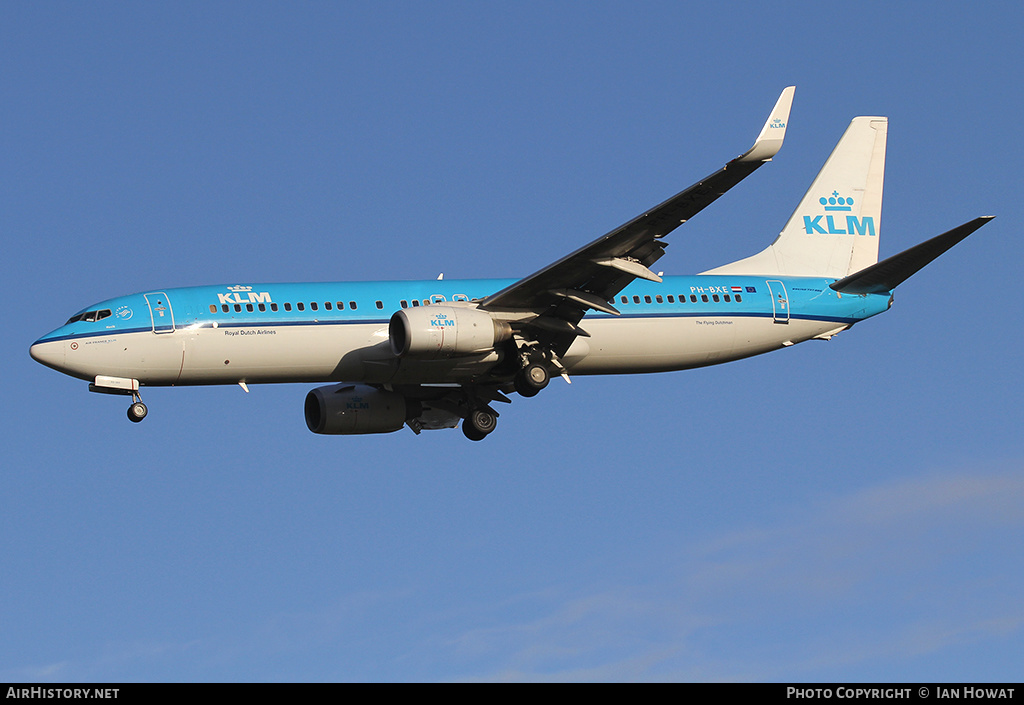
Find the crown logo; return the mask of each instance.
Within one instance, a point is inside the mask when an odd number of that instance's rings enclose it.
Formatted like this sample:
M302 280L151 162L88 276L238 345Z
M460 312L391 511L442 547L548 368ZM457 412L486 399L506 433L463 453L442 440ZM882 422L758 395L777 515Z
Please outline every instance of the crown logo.
M252 287L250 286L234 285L236 286L231 286L227 287L229 291L234 292L248 292L252 291Z
M823 197L819 198L819 203L824 206L824 211L851 211L854 201L852 197L846 197L840 196L838 191L834 191L830 197Z

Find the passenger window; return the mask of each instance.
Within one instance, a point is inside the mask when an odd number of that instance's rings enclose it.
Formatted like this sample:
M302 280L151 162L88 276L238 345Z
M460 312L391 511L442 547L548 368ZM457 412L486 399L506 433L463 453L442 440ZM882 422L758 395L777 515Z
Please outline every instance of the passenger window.
M324 303L325 310L329 310L328 311L332 310L332 306L331 302L328 301Z
M628 297L626 296L621 296L621 298L620 300L622 304L628 304Z
M264 303L258 303L258 308L260 312L264 312L266 311L266 307Z
M420 305L418 300L414 299L412 301L412 305L413 307L417 307Z
M403 309L408 307L408 303L407 300L401 300L400 303L401 308L403 308Z
M303 302L298 302L296 305L298 311L304 311L305 307Z
M383 309L383 302L377 299L376 304L377 309Z
M241 305L239 304L234 304L233 309L234 307L235 312L241 312Z
M675 302L674 295L668 295L667 299L668 303L673 303Z
M640 302L640 297L637 295L635 295L631 298L633 298L633 302L636 304L639 304Z
M247 305L246 303L246 308L247 312L252 312L254 311L254 307L252 303L248 303Z
M278 311L278 304L276 303L271 303L271 311L276 312Z
M227 313L229 312L229 307L227 304L223 304L222 307L222 312Z
M217 312L216 305L211 304L209 308L210 308L210 313L215 313Z
M718 302L720 301L719 297L717 294L713 294L715 295L712 295L712 300L717 303Z
M292 309L292 304L290 303L285 303L284 306L284 310L287 311L291 311Z
M357 302L355 301L349 301L349 306L351 310L356 310L357 308Z
M729 294L727 294L723 296L725 302L731 302L731 298Z
M644 298L645 303L649 304L653 302L652 301L651 296L647 295L645 295Z
M312 311L316 311L318 310L318 306L317 302L313 301L315 302L311 302L310 307Z
M702 302L707 303L709 300L707 295L702 294L701 297Z
M742 302L742 299L740 294L736 294L735 296L735 300L737 303Z
M662 296L660 295L656 295L655 298L656 303L660 304L664 302Z
M696 303L697 301L697 296L694 294L690 294L690 299L691 303ZM706 297L704 297L705 302L706 301Z

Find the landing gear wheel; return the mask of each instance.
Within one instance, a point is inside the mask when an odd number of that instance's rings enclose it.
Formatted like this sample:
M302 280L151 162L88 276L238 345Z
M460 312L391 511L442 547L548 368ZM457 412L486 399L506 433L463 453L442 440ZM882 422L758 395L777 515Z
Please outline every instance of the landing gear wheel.
M465 436L472 441L479 441L484 439L486 435L481 433L473 428L469 423L464 421L462 425L462 429Z
M127 413L129 420L135 423L141 422L148 415L148 410L145 404L140 401L136 401L128 408Z
M545 366L539 363L531 363L518 372L513 380L516 391L522 396L527 397L534 396L547 386L550 380L550 374Z
M462 425L462 429L465 436L469 439L475 441L479 441L495 430L497 421L496 415L487 410L473 410L464 421Z

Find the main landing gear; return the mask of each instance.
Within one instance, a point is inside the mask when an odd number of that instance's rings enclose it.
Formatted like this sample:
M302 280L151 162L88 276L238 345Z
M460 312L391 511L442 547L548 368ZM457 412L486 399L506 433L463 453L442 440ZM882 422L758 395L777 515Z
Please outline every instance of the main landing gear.
M547 367L543 364L538 362L530 362L523 367L515 376L513 381L515 389L522 397L532 397L536 395L547 386L550 380L550 374Z
M462 423L462 429L464 434L469 440L476 441L482 440L488 435L495 430L497 423L497 414L486 407L472 410Z

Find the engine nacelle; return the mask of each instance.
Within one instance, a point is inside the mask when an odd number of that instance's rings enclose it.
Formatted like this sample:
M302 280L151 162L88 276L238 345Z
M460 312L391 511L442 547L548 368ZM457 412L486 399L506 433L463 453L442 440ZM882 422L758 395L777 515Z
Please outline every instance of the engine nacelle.
M431 360L444 359L456 356L490 352L500 343L511 338L512 330L507 322L494 319L486 312L471 308L432 305L400 310L391 317L389 328L390 345L395 355Z
M400 393L386 391L363 385L343 384L315 388L307 394L304 407L305 417L308 428L315 433L337 435L384 433L400 430L405 423L409 403Z

